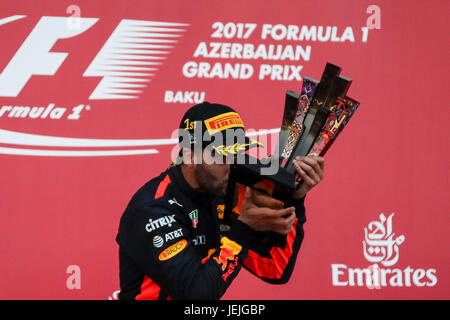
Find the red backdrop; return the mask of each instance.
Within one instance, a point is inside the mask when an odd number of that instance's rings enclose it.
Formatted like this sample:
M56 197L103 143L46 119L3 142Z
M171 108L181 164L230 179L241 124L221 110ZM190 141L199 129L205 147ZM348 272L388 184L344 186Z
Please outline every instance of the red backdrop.
M230 1L76 1L33 1L18 0L0 2L0 178L0 299L115 299L119 288L118 267L118 247L114 241L120 217L132 194L143 184L168 166L173 145L172 134L185 110L200 99L227 104L239 111L248 129L279 129L287 88L299 92L302 77L319 78L327 60L342 67L342 74L354 80L348 94L362 104L340 137L327 154L325 178L306 198L307 218L305 237L291 281L283 286L268 285L243 270L226 293L224 299L449 299L449 206L446 197L449 189L447 136L448 108L448 14L450 6L448 1ZM368 283L365 271L378 269L379 282ZM222 68L239 68L252 74L222 74ZM276 50L284 53L277 57Z

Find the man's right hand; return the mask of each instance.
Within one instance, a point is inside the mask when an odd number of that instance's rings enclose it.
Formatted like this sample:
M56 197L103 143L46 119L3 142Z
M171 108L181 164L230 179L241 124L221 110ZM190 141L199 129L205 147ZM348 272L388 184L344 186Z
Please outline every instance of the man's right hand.
M256 191L248 187L246 187L245 199L242 206L241 213L238 219L248 225L253 229L257 231L273 231L285 235L289 233L292 229L292 226L295 220L296 216L294 207L283 208L283 202L262 194L257 193Z

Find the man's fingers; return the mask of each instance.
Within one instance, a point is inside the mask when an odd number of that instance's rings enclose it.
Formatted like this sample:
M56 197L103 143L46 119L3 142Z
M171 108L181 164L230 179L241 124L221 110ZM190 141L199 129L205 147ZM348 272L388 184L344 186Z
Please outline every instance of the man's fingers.
M311 187L315 185L315 181L304 171L300 168L299 170L301 178L302 178L303 182L304 183L308 186Z
M274 215L274 216L281 217L285 217L287 215L295 214L295 207L290 207L282 209L278 210L275 211L277 211Z
M307 164L301 161L297 161L294 165L301 176L305 181L307 184L313 186L320 182L321 179L319 175L315 172L313 168Z
M315 156L310 156L302 157L298 156L294 159L301 161L299 160L305 161L311 164L314 162L316 162L322 167L324 166L325 160L323 157Z
M271 230L284 235L288 234L292 230L292 226L296 218L295 209L292 207L280 210L265 211L266 217L266 230Z
M247 224L254 229L258 231L273 231L282 234L288 234L292 230L292 226L295 220L296 216L294 207L292 207L281 209L273 209L266 207L258 207L254 206L256 207L248 208L242 212L238 219Z
M251 200L253 195L252 196L252 192L251 188L247 187L245 187L245 199L247 200Z
M285 235L292 231L292 226L295 221L296 216L295 213L295 212L291 212L288 216L285 216L282 218L277 219L275 223L277 228L278 232Z
M295 212L295 208L294 207L290 207L282 209L274 209L266 207L261 207L257 209L259 209L259 213L262 215L263 215L268 218L272 218L276 219L277 218L281 218L285 216L289 215L293 212Z
M244 208L249 208L256 207L253 200L253 195L254 191L250 188L249 187L245 187L245 193L243 205ZM237 192L239 191L237 190L236 190Z
M287 217L287 228L288 234L291 230L292 232L292 227L296 219L296 215L294 211L289 217Z
M319 157L307 157L303 160L307 163L311 166L312 166L316 174L322 179L323 175L323 163L325 163L318 160L320 159L314 159ZM322 166L321 164L322 162Z
M279 209L283 208L283 202L280 201L274 198L267 196L268 195L258 194L257 192L253 192L253 201L257 206L262 207L266 207L274 209Z
M305 157L296 157L295 161L300 161L305 163L312 167L316 173L320 176L321 180L323 177L323 175L325 160L323 157L313 156L309 156Z

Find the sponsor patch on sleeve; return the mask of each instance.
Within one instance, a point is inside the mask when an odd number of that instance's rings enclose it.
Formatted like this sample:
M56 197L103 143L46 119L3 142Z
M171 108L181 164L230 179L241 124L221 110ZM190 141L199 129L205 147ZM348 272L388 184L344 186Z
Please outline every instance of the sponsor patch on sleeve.
M161 261L165 261L174 257L175 256L183 250L184 250L187 245L187 240L183 239L163 250L159 255L158 259Z

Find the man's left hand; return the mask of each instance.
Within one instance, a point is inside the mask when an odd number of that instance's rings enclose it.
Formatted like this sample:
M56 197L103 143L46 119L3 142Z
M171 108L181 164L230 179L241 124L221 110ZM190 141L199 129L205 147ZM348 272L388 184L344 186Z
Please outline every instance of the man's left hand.
M295 168L297 172L300 176L302 180L299 187L294 194L294 198L299 199L304 197L308 191L309 191L319 183L323 179L324 169L324 164L325 160L323 157L313 156L307 156L305 157L296 157L293 163Z

